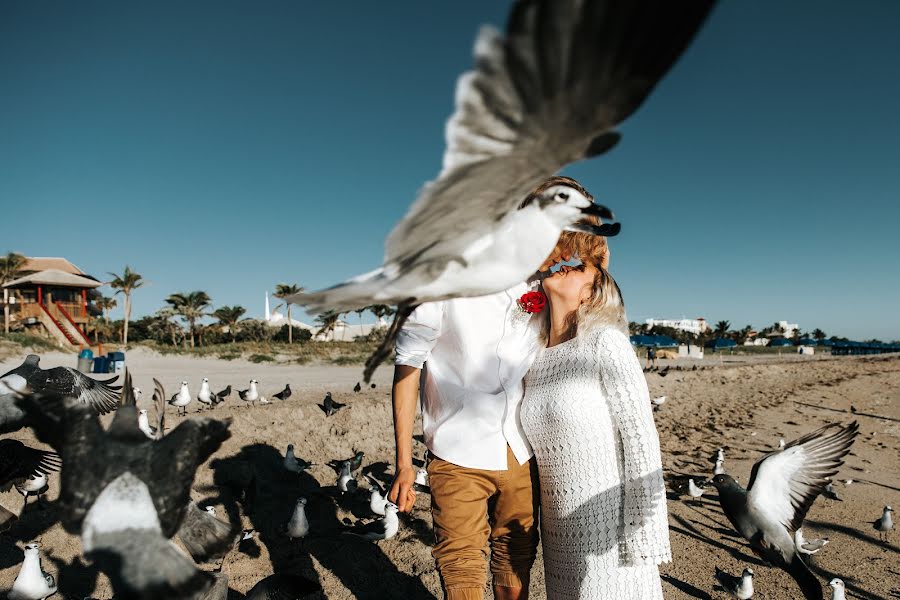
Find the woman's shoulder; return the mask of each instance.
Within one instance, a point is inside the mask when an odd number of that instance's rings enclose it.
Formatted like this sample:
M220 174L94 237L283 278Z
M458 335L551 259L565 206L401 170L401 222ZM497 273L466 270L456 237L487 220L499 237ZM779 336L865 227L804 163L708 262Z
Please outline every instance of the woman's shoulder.
M621 347L624 345L630 346L630 339L626 332L616 325L602 325L593 328L583 335L583 344L600 348L605 347Z

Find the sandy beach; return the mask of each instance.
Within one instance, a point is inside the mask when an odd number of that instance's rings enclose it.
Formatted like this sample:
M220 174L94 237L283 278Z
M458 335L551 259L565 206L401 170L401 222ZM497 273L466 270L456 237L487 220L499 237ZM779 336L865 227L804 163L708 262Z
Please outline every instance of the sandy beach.
M150 409L151 377L159 378L171 396L181 380L187 380L194 395L203 377L209 377L212 387L242 389L251 377L260 380L261 393L271 399L271 405L246 406L234 395L223 405L205 415L233 419L230 440L198 471L192 497L258 533L257 545L248 552L228 555L221 570L229 576L230 598L241 598L258 580L274 572L298 572L320 580L326 599L440 598L440 585L429 548L432 538L428 496L421 493L414 513L402 516L400 533L393 540L371 543L339 534L347 524L370 517L367 493L339 499L335 492L335 473L326 463L365 451L364 470L389 483L393 460L390 390L391 369L383 367L375 375L376 386L355 394L351 389L360 378L360 367L283 365L163 356L142 349L127 353L136 385L145 391L141 404ZM726 470L746 485L753 461L777 447L779 438L794 439L827 423L858 420L862 431L837 480L853 479L852 485L835 484L844 501L816 500L803 527L807 537L828 536L832 542L811 560L811 567L824 585L833 577L843 578L850 598L885 599L900 596L900 533L894 532L889 544L880 543L871 525L886 504L900 505L900 357L721 356L697 361L660 362L672 366L665 377L647 373L651 397L666 395L668 400L656 414L667 477L682 474L711 476L711 457L718 446L726 450ZM711 488L698 503L671 493L668 504L674 561L661 569L666 598L726 598L713 588L715 565L737 575L747 565L755 570L756 598L791 600L800 593L788 576L761 563L730 528ZM9 589L17 572L24 543L38 538L43 546L44 568L58 577L62 598L112 598L107 578L82 561L80 541L54 523L59 482L54 475L44 508L31 503L19 521L0 537L0 589ZM214 483L238 460L248 461L256 471L260 495L251 514L243 516ZM307 496L312 536L295 543L281 533L298 496ZM300 476L286 472L280 461L289 442L300 457L318 464ZM318 407L326 391L349 406L328 419ZM44 353L41 366L75 365L72 355ZM545 599L540 558L533 571L532 598ZM18 513L23 500L14 488L0 495L1 504ZM295 393L284 403L270 397L289 382ZM2 373L19 364L23 356L15 355L0 362ZM24 430L8 436L37 446L31 431ZM181 420L169 406L166 425L174 426ZM419 436L416 446L418 457L425 451ZM189 419L199 406L189 405ZM202 566L211 571L217 562Z

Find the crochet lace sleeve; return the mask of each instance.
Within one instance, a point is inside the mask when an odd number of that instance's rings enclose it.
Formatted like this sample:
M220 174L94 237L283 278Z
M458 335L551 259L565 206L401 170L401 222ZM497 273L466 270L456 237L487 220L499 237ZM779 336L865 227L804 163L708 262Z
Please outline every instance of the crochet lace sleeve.
M626 564L657 564L671 561L671 553L659 439L652 413L647 384L638 360L626 335L615 329L606 329L596 334L596 353L599 363L601 386L609 401L611 412L621 440L623 455L624 479L624 496L623 519L619 537L620 551Z

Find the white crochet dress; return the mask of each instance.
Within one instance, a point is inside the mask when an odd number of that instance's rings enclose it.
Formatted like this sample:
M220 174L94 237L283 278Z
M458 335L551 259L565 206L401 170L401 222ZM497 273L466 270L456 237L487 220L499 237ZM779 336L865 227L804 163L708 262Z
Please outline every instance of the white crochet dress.
M536 457L540 476L542 545L548 599L663 599L657 564L671 560L660 451L645 378L626 334L612 327L606 327L540 352L526 378L526 393L521 408L521 420Z

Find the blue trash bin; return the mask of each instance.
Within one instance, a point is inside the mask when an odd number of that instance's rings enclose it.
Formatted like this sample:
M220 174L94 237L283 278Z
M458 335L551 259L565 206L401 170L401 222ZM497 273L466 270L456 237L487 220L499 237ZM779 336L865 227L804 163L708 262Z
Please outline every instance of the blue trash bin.
M109 364L109 372L113 373L117 373L123 371L125 367L125 353L118 351L108 352Z
M94 358L93 367L93 373L109 373L109 360L107 356L99 356Z

